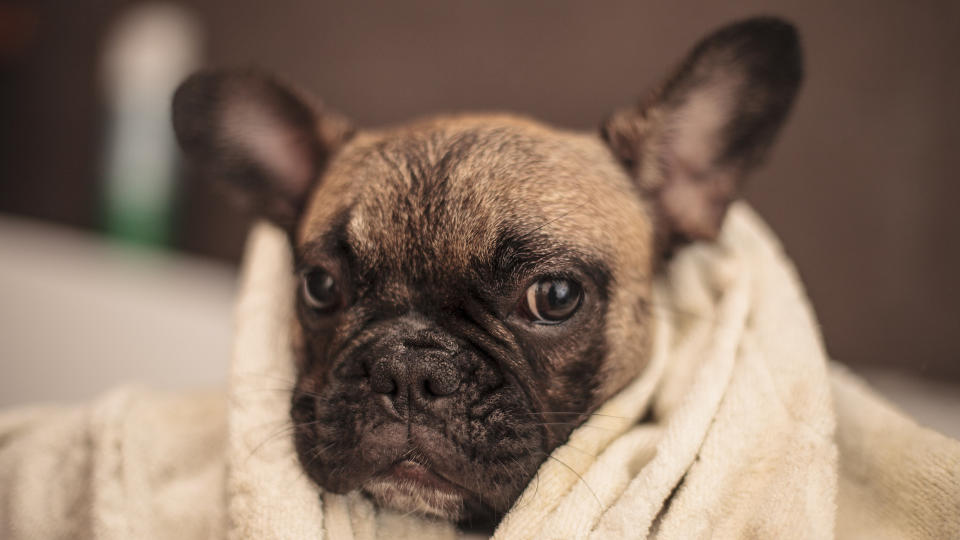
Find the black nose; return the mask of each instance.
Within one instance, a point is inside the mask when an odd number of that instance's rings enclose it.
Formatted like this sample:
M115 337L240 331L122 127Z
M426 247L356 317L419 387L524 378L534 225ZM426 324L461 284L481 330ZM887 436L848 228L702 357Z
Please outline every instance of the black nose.
M411 351L404 354L395 354L377 359L370 368L370 388L375 392L392 396L396 399L429 399L453 394L460 386L461 379L459 371L453 364L446 354L421 351Z

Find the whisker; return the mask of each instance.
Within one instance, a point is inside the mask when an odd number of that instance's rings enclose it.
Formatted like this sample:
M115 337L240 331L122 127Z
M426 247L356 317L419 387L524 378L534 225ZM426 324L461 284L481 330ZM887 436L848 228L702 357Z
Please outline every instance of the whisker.
M261 442L251 449L246 459L247 461L251 458L267 444L274 441L283 435L289 434L296 430L297 426L293 425L286 426L275 432L269 435Z
M561 460L553 456L548 454L547 458L555 461L559 463L575 474L578 478L585 486L590 492L601 508L604 506L595 492L589 484L583 477L583 476L570 466Z
M616 432L617 430L600 426L597 426L585 423L581 424L573 422L538 422L537 425L547 426L554 425L564 425L578 427L588 427L596 429L612 432Z
M309 458L306 464L303 465L302 469L305 471L309 469L309 468L320 455L327 450L335 445L337 441L334 441L322 447L315 447L308 452Z
M248 460L267 444L284 435L290 434L301 428L322 424L324 420L314 420L312 421L292 424L285 426L273 433L267 436L265 440L256 445L250 452L246 459ZM282 423L290 422L288 419Z
M590 457L595 458L598 456L586 450L572 445L568 443L565 444L561 446L563 447L567 447L580 452Z
M241 380L253 379L257 380L270 379L276 382L293 385L296 383L296 380L280 376L270 372L247 372L245 373L238 373L233 376L234 379L243 379Z
M242 394L246 394L258 392L265 392L288 393L292 393L293 389L291 388L246 388L241 391L237 393ZM305 394L307 392L302 392Z
M543 411L539 412L513 413L519 416L532 416L553 414L576 415L595 416L612 418L624 420L628 420L628 417L598 413L588 413L576 411Z

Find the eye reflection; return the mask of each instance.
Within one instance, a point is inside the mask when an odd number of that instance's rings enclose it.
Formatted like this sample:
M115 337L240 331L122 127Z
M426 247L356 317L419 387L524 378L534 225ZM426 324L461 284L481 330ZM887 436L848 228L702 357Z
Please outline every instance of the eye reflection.
M330 273L321 268L313 268L303 273L301 277L302 283L302 293L306 304L315 310L322 311L331 311L340 305L340 292L335 279Z
M557 324L570 318L580 306L583 296L582 286L571 280L559 278L540 279L527 289L522 305L524 313L532 322L543 324Z

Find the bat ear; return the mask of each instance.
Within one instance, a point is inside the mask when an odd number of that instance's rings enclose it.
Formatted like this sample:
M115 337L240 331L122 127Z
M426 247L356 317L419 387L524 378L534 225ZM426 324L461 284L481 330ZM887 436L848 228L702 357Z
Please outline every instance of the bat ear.
M658 210L659 236L668 247L671 242L716 238L728 207L736 196L747 174L764 159L791 106L802 79L802 56L797 32L789 22L761 16L723 27L697 44L666 81L638 105L617 111L600 127L602 135L615 154L632 174L641 191L653 201Z
M183 82L174 94L172 107L174 131L189 164L199 175L225 184L241 205L269 219L292 233L310 190L330 156L354 132L348 122L336 113L314 105L290 88L267 75L248 71L204 71L193 75Z

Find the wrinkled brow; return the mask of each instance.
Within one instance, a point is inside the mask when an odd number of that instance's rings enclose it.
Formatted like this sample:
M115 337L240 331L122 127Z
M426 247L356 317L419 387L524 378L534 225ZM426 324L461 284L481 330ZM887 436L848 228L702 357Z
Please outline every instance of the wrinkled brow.
M318 237L297 246L294 250L294 265L297 270L326 262L333 256L343 256L349 260L355 259L356 254L349 240L347 229L350 213L350 208L341 211L335 216L327 230Z
M601 258L580 248L568 244L540 231L524 232L507 228L499 232L488 260L478 259L477 263L479 272L497 281L510 281L522 279L526 276L540 272L561 274L574 269L585 274L595 282L604 295L611 281L611 271Z

